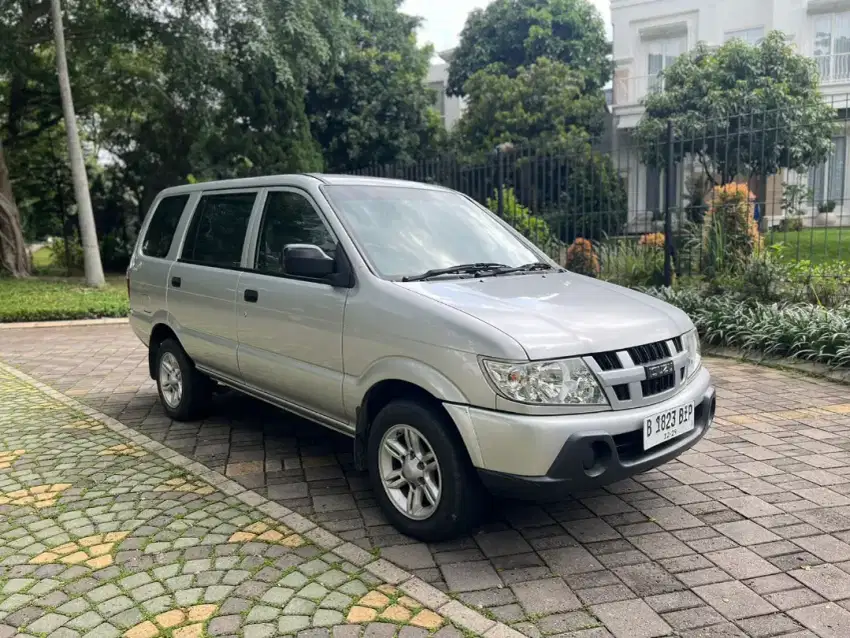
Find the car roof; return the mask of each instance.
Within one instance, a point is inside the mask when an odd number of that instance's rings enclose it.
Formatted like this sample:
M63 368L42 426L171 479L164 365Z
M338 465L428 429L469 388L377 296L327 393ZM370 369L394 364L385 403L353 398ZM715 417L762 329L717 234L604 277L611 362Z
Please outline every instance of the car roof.
M436 190L449 190L441 186L412 181L378 177L335 174L307 173L299 174L284 174L246 178L202 182L171 187L163 190L160 196L166 196L190 193L199 191L222 190L245 188L258 188L280 186L297 186L308 187L323 184L369 186L389 186L422 188Z

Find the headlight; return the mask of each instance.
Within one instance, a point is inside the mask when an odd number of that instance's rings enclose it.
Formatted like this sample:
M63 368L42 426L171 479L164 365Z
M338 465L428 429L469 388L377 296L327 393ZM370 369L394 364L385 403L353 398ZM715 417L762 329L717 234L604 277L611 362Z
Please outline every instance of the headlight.
M690 378L699 370L701 363L701 347L698 332L694 329L682 336L683 346L688 356L686 374L686 378Z
M607 400L595 377L581 359L569 359L518 363L488 360L484 359L482 364L484 369L498 391L506 398L523 403L553 405L608 405Z

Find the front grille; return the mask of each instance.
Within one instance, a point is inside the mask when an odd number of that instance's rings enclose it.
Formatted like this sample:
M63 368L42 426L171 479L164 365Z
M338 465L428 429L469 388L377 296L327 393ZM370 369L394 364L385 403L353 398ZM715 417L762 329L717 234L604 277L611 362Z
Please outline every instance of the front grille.
M613 386L613 388L615 393L619 401L626 401L630 400L630 393L628 384L621 384Z
M593 357L596 362L603 371L608 371L622 368L622 365L616 352L604 352L593 355Z
M673 342L677 352L682 352L683 350L683 344L681 336L676 336L678 337L674 337Z
M668 358L672 355L666 341L661 341L630 348L627 351L635 365L645 365L652 362Z
M649 379L641 381L642 394L645 397L656 395L671 389L675 387L676 379L676 375L675 371L669 374L652 379Z

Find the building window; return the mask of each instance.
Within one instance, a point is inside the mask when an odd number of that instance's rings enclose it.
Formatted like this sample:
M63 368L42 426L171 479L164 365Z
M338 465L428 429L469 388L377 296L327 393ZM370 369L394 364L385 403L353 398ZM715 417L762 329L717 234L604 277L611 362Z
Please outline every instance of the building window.
M764 37L764 27L757 27L755 28L744 29L729 31L724 33L724 42L734 39L740 39L752 46L760 44Z
M677 57L687 50L686 37L680 37L652 40L647 43L648 92L655 92L663 90L663 80L661 76L664 70L671 66Z
M434 97L434 107L441 116L445 119L445 100L446 96L445 89L445 85L441 82L431 82L428 87L435 92Z
M843 199L845 181L846 137L837 137L832 139L834 148L825 162L810 171L808 176L809 186L814 191L814 201L817 206L828 201L840 203Z
M841 13L818 15L813 20L814 29L813 38L813 56L817 62L822 83L850 81L850 11Z

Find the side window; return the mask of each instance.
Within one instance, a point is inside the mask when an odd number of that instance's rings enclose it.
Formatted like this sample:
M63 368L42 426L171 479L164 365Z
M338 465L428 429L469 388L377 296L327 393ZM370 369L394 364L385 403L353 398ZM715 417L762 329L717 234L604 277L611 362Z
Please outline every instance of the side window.
M256 193L202 195L188 230L181 257L186 260L207 265L223 267L240 267L243 245Z
M141 248L143 254L152 257L163 258L167 256L179 222L190 195L182 195L166 197L161 200L152 214L153 216L147 229Z
M277 274L285 274L284 251L286 247L295 244L308 244L317 246L332 258L336 249L336 241L310 202L303 196L293 192L283 191L273 191L268 194L262 219L257 250L256 269L261 272Z

